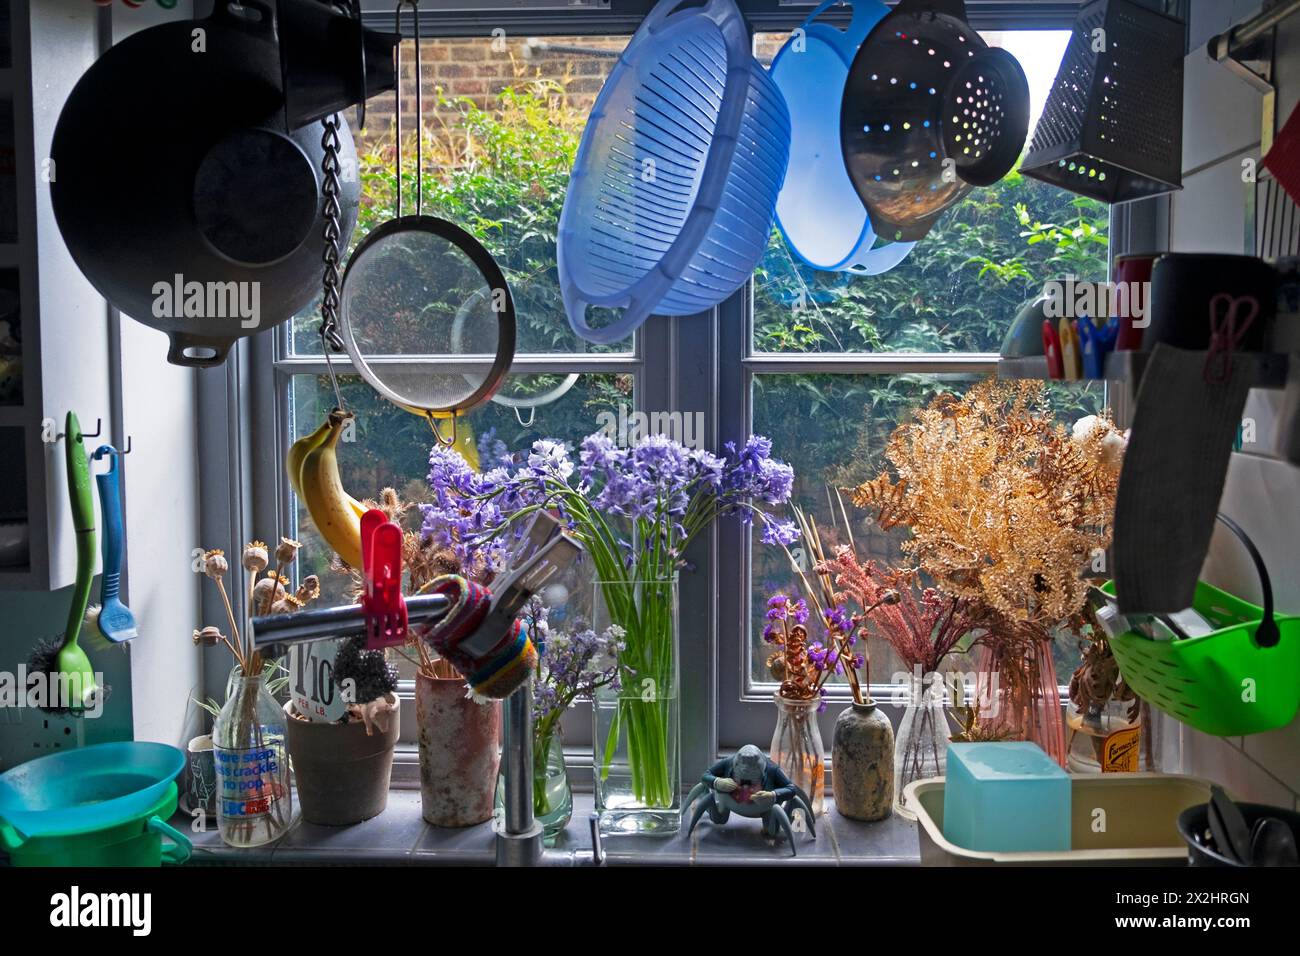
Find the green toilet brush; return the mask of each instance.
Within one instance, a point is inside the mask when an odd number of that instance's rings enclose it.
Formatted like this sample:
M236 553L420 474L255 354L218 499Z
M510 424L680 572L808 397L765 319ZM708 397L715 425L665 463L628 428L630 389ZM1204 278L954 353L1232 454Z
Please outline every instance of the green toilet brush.
M96 552L95 514L91 490L89 464L83 445L83 436L76 414L68 412L65 423L65 448L68 488L76 536L77 562L75 584L64 637L41 640L34 649L29 661L29 670L47 674L46 706L40 708L51 713L80 713L100 692L90 660L78 643L80 632L89 601L95 566Z

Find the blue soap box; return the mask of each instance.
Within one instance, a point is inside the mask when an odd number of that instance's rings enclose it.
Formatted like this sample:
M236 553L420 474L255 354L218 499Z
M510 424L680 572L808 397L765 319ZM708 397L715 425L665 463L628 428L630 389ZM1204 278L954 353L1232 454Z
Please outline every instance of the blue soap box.
M1023 741L954 743L948 746L944 801L943 832L946 839L960 847L978 851L1001 852L1063 851L1071 849L1071 780L1069 775L1036 744Z

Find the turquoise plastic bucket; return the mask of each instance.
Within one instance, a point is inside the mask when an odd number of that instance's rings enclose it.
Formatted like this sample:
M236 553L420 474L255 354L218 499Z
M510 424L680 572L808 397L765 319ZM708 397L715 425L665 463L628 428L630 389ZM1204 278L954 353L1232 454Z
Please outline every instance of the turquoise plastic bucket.
M165 823L176 807L176 777L184 766L184 754L176 748L150 741L101 744L54 754L25 763L0 776L0 839L15 865L158 865L162 859L178 863L189 856L189 840ZM163 852L160 834L168 835L177 844Z

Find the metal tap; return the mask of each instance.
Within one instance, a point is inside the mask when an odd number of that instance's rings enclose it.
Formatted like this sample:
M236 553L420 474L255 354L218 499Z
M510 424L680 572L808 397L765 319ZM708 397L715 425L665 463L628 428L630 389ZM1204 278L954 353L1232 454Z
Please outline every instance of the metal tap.
M555 866L604 865L605 858L597 813L592 813L588 819L593 844L590 857L572 852L544 848L542 825L536 821L533 810L533 767L532 724L533 690L530 680L506 698L502 762L504 766L504 814L496 828L496 865L501 866Z

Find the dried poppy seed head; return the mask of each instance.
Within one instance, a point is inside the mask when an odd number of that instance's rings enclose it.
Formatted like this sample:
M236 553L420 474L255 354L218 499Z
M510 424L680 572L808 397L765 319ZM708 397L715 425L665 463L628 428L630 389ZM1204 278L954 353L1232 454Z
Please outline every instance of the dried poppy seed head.
M220 642L222 635L217 627L209 625L193 631L193 641L196 646L215 646Z
M255 573L259 573L269 565L269 557L266 544L256 540L246 544L242 554L242 565L245 570Z
M278 564L283 565L289 565L295 560L298 552L302 546L300 542L287 538L282 538L280 543L277 547L275 553L275 557Z
M303 604L315 599L320 595L320 582L318 576L313 574L308 576L301 582L296 594L297 600Z
M276 580L273 574L258 581L254 588L254 602L256 606L262 606L269 601L273 602L283 596L284 590L281 582Z
M204 574L214 580L219 580L228 572L229 566L222 549L212 549L204 554Z

